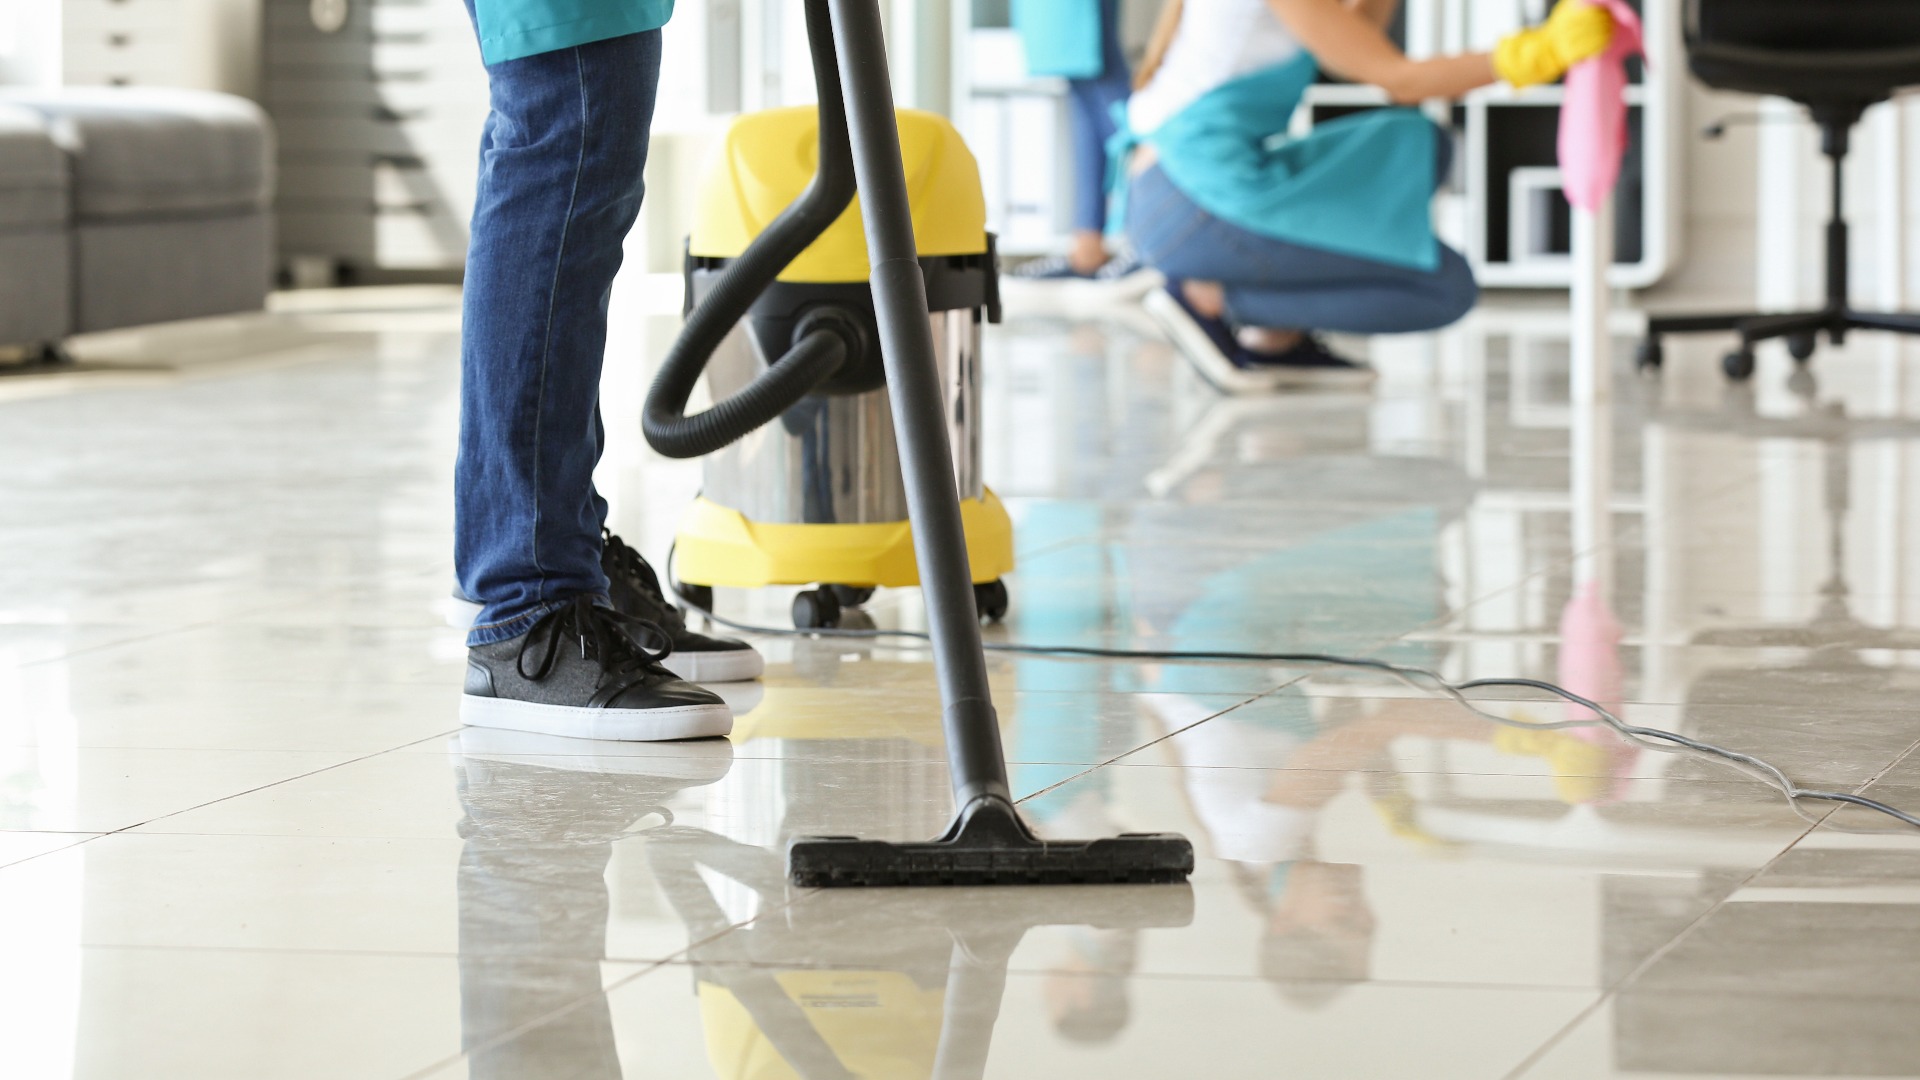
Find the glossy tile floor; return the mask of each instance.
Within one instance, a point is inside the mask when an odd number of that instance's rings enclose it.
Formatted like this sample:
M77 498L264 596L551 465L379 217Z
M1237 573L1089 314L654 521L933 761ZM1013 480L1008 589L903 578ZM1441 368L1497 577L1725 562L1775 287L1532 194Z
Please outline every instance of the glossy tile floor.
M770 640L765 684L731 691L742 718L731 742L614 746L457 730L461 635L444 627L457 331L450 293L402 290L283 297L277 314L95 339L77 373L0 377L0 1075L39 1078L1487 1077L1920 1077L1920 834L1813 802L1798 811L1741 771L1599 735L1506 729L1389 680L1278 667L992 660L1015 782L1031 820L1051 836L1179 829L1201 853L1191 887L801 894L783 884L781 844L797 832L929 836L950 812L932 671L917 651ZM1675 344L1664 382L1622 376L1609 407L1569 406L1564 310L1499 298L1448 334L1374 343L1384 379L1370 395L1218 399L1133 320L1016 319L989 337L987 471L1016 513L1023 556L1001 640L1372 653L1436 667L1454 679L1514 674L1561 680L1647 723L1762 754L1801 781L1920 807L1920 352L1867 335L1822 356L1812 398L1787 391L1785 357L1769 353L1753 390L1727 390L1712 363L1720 343ZM620 530L660 554L699 471L647 457L631 422L674 301L648 287L624 291L607 385L611 448L602 475ZM1570 717L1564 707L1503 691L1480 704L1519 721ZM871 611L881 625L918 625L917 596L883 593ZM722 593L729 610L778 621L784 597Z

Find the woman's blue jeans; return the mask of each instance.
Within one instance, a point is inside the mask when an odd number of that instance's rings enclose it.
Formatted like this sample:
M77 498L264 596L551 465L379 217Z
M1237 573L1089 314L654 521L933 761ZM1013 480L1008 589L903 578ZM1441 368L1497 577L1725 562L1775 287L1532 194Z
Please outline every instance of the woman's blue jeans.
M623 242L638 216L661 57L661 34L655 30L490 65L490 112L483 133L463 302L461 417L455 479L456 571L463 593L483 604L468 643L481 644L518 636L546 613L577 594L605 595L609 586L600 565L601 531L608 511L591 478L604 446L598 396L611 285L621 263Z
M1127 235L1142 259L1170 279L1215 281L1224 285L1228 315L1236 324L1268 328L1320 330L1361 334L1425 331L1448 325L1465 315L1477 301L1478 291L1470 266L1459 253L1441 244L1438 268L1425 271L1290 243L1252 232L1208 214L1180 191L1157 165L1134 178L1127 200ZM1435 177L1446 177L1451 156L1451 138L1443 131L1436 136L1439 153Z

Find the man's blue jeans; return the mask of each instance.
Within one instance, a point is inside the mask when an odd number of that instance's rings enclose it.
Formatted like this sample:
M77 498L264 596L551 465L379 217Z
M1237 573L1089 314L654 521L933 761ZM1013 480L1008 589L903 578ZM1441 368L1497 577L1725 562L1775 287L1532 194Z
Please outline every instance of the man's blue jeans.
M1458 252L1441 244L1437 269L1425 271L1295 244L1258 234L1209 214L1178 189L1157 165L1133 178L1127 204L1127 233L1144 261L1171 279L1216 281L1224 284L1227 313L1238 324L1269 328L1318 330L1362 334L1425 331L1448 325L1468 313L1479 294L1470 266ZM1451 159L1451 137L1441 130L1436 133L1436 178L1446 177Z
M547 612L580 593L605 597L609 586L600 565L601 533L608 508L591 481L604 444L598 397L611 285L621 263L623 241L637 219L661 57L661 34L655 30L490 65L491 111L484 128L464 292L460 438L455 480L455 569L463 592L483 605L468 642L479 645L520 635Z

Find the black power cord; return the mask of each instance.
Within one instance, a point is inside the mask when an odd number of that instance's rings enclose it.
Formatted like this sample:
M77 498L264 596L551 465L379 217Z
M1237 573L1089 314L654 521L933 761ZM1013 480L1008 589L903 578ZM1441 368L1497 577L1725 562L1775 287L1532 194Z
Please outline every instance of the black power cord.
M1758 125L1767 123L1790 122L1798 122L1801 117L1762 112L1737 112L1726 114L1703 126L1700 132L1701 137L1708 140L1717 140L1725 136L1733 125Z
M1436 690L1479 717L1503 726L1534 730L1554 730L1598 726L1607 726L1636 744L1662 750L1680 749L1723 760L1780 791L1797 808L1800 799L1856 805L1920 829L1920 817L1862 795L1800 787L1783 770L1759 757L1661 729L1627 723L1601 705L1549 681L1518 677L1482 678L1456 684L1430 669L1372 658L1308 652L1129 649L985 641L986 651L1060 659L1132 660L1183 663L1262 663L1289 666L1329 666L1385 673L1416 689ZM1596 718L1542 722L1520 721L1482 709L1467 697L1467 691L1496 688L1537 690L1590 710ZM673 554L670 550L667 569L670 588L682 603L715 623L740 632L764 636L830 640L888 640L932 641L926 632L891 629L795 629L761 626L721 616L683 596L672 573Z

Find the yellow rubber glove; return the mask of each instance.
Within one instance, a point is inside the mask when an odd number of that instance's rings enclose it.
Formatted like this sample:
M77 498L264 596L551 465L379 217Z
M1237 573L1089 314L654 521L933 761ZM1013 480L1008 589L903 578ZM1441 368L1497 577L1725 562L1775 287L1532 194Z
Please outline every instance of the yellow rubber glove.
M1541 758L1548 763L1558 796L1568 805L1577 805L1599 801L1611 787L1612 756L1605 746L1576 738L1563 732L1550 730L1536 731L1502 727L1495 732L1492 745L1502 753Z
M1496 74L1518 89L1557 80L1573 65L1599 54L1609 46L1614 29L1612 17L1603 7L1580 0L1559 0L1544 25L1511 34L1498 43L1492 55Z

